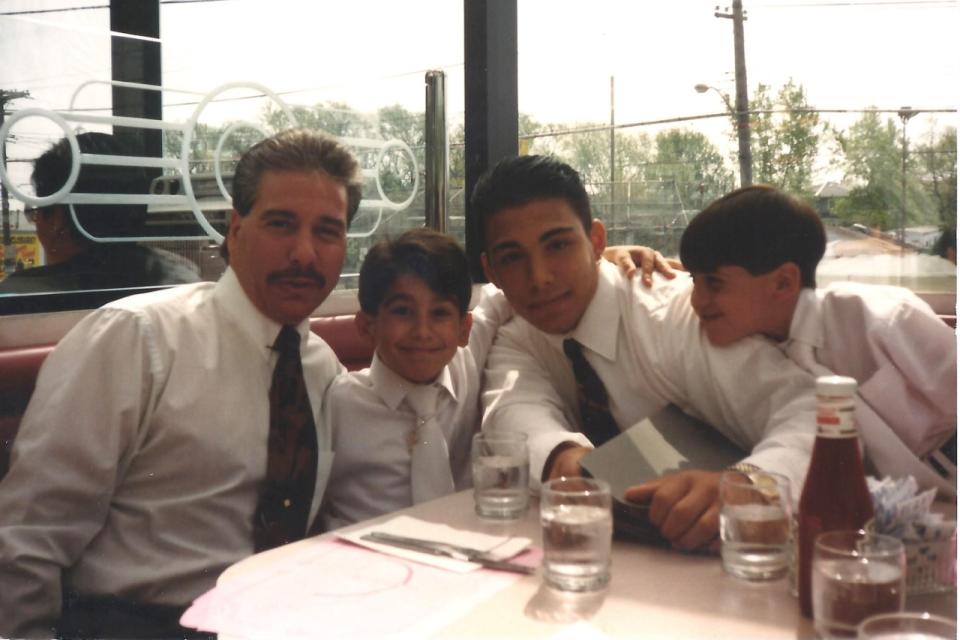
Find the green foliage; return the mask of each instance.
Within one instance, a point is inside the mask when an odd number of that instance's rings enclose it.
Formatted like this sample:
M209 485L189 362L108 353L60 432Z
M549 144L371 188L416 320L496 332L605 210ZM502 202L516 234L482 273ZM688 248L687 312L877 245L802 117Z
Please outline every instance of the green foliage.
M725 167L722 155L703 133L686 129L671 129L657 134L655 140L656 154L654 163L647 168L647 179L672 180L683 208L700 208L730 190L734 182L733 174Z
M940 228L956 228L958 175L957 170L957 131L955 127L948 127L938 138L932 130L929 135L929 142L917 146L914 155L924 190L929 194Z
M767 85L759 84L750 105L750 111L757 112L751 116L752 151L755 182L771 184L797 195L809 194L812 176L820 138L820 120L807 101L804 86L795 84L791 78L772 98Z
M848 180L853 180L858 184L850 195L836 205L836 212L841 218L851 223L855 222L881 229L888 229L896 226L900 209L901 163L901 150L897 140L897 127L891 118L882 119L880 114L875 111L867 111L847 132L834 131L835 137L842 155L841 162Z

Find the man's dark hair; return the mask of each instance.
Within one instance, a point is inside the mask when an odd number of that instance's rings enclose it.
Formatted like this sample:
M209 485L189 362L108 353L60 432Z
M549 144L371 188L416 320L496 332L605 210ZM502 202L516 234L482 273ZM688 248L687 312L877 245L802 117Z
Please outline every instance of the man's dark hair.
M797 198L768 185L755 185L736 190L714 201L693 219L683 233L680 244L680 258L685 267L692 273L711 273L724 266L740 266L755 276L768 273L786 262L793 262L799 267L803 287L816 287L816 268L825 251L826 234L819 216L813 208Z
M585 230L589 235L592 219L589 198L578 172L555 157L546 155L530 155L509 158L502 160L480 178L475 186L471 200L471 215L475 221L480 250L486 250L486 224L493 215L504 209L522 206L536 200L555 198L564 199L578 216Z
M148 194L150 176L144 168L110 165L81 164L77 179L69 193L112 194ZM73 205L80 225L85 232L95 237L107 237L133 235L141 229L146 216L146 205L119 204ZM31 179L37 197L45 197L57 192L67 183L74 160L69 138L62 138L34 161ZM81 153L122 156L136 156L136 152L116 136L97 132L88 132L75 135ZM73 238L82 244L92 243L75 225L72 217L68 213L69 230Z
M372 247L367 254L360 269L358 294L361 310L375 316L389 290L401 275L411 275L420 279L435 293L443 298L456 300L461 316L465 314L469 305L472 285L466 254L454 238L430 229L418 228L407 231L395 239L383 240Z
M241 217L248 215L254 206L263 174L268 171L322 172L346 188L347 200L347 227L351 224L362 198L362 178L358 162L352 153L334 137L320 131L305 129L293 129L280 132L255 144L243 154L236 167L233 178L232 193L233 206ZM229 262L227 244L225 240L221 246L221 255Z

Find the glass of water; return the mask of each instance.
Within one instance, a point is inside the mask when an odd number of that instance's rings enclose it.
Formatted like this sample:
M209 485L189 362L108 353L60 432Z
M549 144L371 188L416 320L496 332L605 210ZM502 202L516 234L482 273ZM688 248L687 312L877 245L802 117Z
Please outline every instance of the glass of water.
M725 571L735 576L751 580L768 580L780 578L787 574L790 556L792 506L789 478L775 473L758 471L747 474L731 471L722 473L720 485L720 529L722 545L722 563Z
M610 560L612 536L612 506L610 488L606 482L589 478L563 477L542 484L540 511L543 542L543 574L546 585L562 591L581 592L597 591L606 587L610 579Z
M905 602L905 550L901 541L893 537L852 530L841 530L822 533L815 539L812 572L812 591L814 626L819 638L856 637L858 625L865 619L876 614L901 612Z
M508 519L519 518L527 512L529 498L529 462L526 433L476 433L473 438L471 451L472 471L476 513L485 518Z

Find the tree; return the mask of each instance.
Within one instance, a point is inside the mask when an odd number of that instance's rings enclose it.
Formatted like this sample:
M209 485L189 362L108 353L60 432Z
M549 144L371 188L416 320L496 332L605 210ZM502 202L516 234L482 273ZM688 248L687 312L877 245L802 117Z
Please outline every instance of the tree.
M654 163L647 170L648 179L669 179L673 181L683 208L701 208L730 189L734 181L733 173L725 167L722 155L703 133L695 131L677 128L658 133L655 139L656 154Z
M818 150L820 134L818 130L820 123L819 116L808 103L803 86L794 83L791 78L778 92L775 100L770 96L766 85L759 84L749 109L756 112L752 117L752 146L755 181L771 184L798 195L809 193L814 163Z
M196 123L191 140L189 153L190 173L213 172L214 162L217 147L229 125L217 127L200 123ZM253 144L262 137L261 133L248 127L235 128L228 137L221 142L221 171L228 173L242 154ZM170 157L181 157L183 136L181 131L171 130L165 132L163 141L164 147L164 155Z
M859 223L883 230L895 227L900 206L901 150L898 141L897 128L893 120L888 117L884 122L877 111L867 111L847 132L835 131L834 135L842 156L840 162L845 170L847 179L853 179L858 183L852 190L849 196L840 200L836 207L837 215L849 223Z
M917 147L915 153L923 187L930 197L940 228L956 228L958 175L957 170L957 131L955 127L948 127L938 138L931 129L929 143Z

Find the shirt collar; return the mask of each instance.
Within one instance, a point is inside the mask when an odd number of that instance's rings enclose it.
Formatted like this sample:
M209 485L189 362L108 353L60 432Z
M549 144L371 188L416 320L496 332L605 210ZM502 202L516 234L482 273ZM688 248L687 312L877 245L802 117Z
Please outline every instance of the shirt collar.
M374 353L369 371L370 378L373 390L390 409L396 410L405 399L410 389L416 384L397 374ZM456 402L457 396L454 389L449 363L442 370L433 384L437 385L448 392Z
M822 327L819 321L819 298L816 290L812 288L803 288L797 300L791 323L788 342L794 340L810 345L817 349L822 348L823 342Z
M235 326L252 344L267 347L262 353L268 356L282 326L262 313L247 296L234 271L229 266L215 286L214 298L225 318ZM300 335L302 347L310 331L309 317L302 321L295 327Z
M564 338L572 337L585 347L611 361L616 359L620 318L617 294L617 279L622 277L617 267L602 260L598 266L598 284L594 295L579 322L572 332L564 336L555 336L556 344L561 345Z

